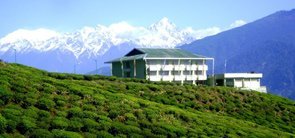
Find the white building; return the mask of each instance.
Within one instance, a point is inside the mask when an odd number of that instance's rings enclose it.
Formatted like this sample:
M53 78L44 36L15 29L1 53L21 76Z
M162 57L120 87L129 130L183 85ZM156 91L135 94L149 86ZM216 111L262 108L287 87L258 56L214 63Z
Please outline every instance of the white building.
M119 77L124 77L139 78L146 79L152 81L164 81L194 84L203 83L207 80L207 73L208 67L206 63L207 60L212 60L214 59L198 55L185 51L178 49L171 49L149 48L135 48L123 57L107 62L108 63L112 63L112 75Z
M220 86L224 86L235 87L247 90L253 90L261 92L266 93L267 91L265 86L261 86L260 81L263 76L262 73L225 73L223 74L217 74L215 75L216 85Z

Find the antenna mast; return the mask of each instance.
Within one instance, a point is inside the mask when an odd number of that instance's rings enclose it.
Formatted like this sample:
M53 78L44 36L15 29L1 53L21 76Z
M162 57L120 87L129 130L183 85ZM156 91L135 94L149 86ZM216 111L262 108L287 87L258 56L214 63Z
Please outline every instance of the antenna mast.
M224 73L226 73L227 60L225 58L224 69Z
M96 71L95 69L95 74L98 74L98 68L97 63L97 59L94 59L95 63Z
M14 59L15 63L17 63L16 56L17 51L14 47Z

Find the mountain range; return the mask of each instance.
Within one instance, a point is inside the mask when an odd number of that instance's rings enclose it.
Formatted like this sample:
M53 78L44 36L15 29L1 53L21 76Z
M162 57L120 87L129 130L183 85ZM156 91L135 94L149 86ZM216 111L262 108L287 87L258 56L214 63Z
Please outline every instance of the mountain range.
M258 20L240 27L225 31L216 35L205 38L180 47L180 48L215 58L216 63L216 70L218 73L227 72L259 72L263 73L262 84L267 86L269 92L275 94L295 99L295 60L294 56L295 48L295 9L290 11L280 11Z
M127 22L116 23L109 26L98 25L95 27L83 27L82 29L69 33L59 33L55 31L47 29L28 30L22 29L15 31L0 39L0 58L6 61L14 62L16 53L16 62L32 66L49 71L60 72L66 72L87 73L93 71L96 65L95 60L96 60L99 67L105 68L104 62L123 55L131 49L135 47L151 47L172 48L179 45L186 44L203 37L216 34L220 32L220 28L214 27L201 30L195 30L189 27L184 29L179 28L166 17L148 27L141 27L129 25Z

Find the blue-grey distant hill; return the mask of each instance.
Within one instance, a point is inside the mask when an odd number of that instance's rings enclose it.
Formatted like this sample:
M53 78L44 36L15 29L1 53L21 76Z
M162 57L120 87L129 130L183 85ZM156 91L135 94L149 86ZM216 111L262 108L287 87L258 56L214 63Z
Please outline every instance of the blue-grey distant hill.
M295 99L295 9L289 11L281 11L240 27L217 34L217 35L198 40L190 44L181 46L181 48L187 50L200 54L212 57L214 57L216 62L216 71L220 73L225 71L228 72L248 72L252 71L261 72L265 75L262 80L262 84L267 86L271 93ZM227 60L226 69L224 65Z

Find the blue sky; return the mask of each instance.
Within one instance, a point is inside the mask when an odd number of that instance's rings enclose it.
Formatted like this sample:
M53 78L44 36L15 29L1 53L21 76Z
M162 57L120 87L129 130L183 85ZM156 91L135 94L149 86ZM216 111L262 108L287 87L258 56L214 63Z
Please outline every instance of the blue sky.
M72 31L83 27L84 26L94 26L98 24L108 25L122 21L125 21L132 25L139 26L148 26L164 17L168 18L179 27L187 27L189 26L198 29L215 26L222 27L227 27L236 20L242 19L247 22L250 22L268 15L280 10L289 10L295 8L295 0L144 0L89 0L0 0L0 15L1 19L0 24L0 38L11 32L21 28L26 29L46 28L64 32Z

